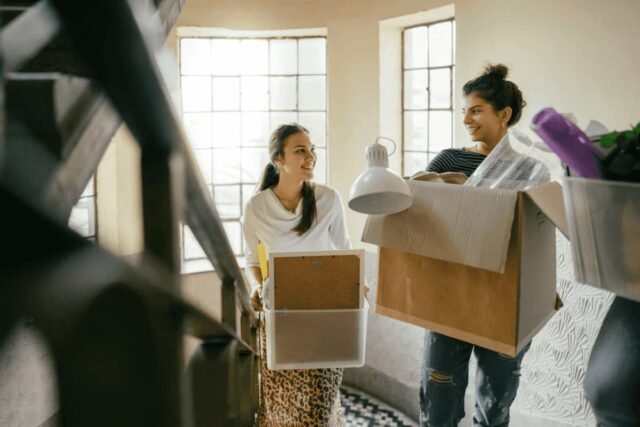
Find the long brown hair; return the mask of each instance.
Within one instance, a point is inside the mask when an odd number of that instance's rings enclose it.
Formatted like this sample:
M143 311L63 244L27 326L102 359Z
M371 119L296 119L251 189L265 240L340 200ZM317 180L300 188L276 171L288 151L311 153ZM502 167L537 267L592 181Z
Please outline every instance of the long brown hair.
M260 191L268 189L277 185L279 181L279 173L275 165L275 161L280 157L284 157L284 150L287 138L297 133L302 132L309 134L308 130L299 124L295 123L281 125L273 131L270 138L269 145L270 163L266 165L258 187ZM308 181L304 181L301 192L303 205L301 221L292 229L301 235L308 231L315 220L317 216L317 211L314 186Z

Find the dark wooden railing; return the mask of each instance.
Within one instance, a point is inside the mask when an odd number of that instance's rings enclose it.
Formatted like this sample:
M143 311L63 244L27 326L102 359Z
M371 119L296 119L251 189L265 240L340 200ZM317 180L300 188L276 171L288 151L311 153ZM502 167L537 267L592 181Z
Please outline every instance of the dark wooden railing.
M7 118L0 121L0 199L3 212L0 266L0 344L19 319L28 319L43 334L52 351L58 386L60 425L178 426L203 425L245 426L254 424L257 402L256 316L251 306L247 281L235 258L221 222L165 88L146 37L131 9L144 2L137 0L42 0L36 3L16 0L13 5L1 4L3 14L21 10L0 32L0 58L4 66L0 96L0 113ZM72 207L96 169L114 131L124 121L141 148L141 160L144 233L144 253L134 266L81 238L65 226ZM222 305L220 318L211 317L180 295L179 227L183 218L198 240L221 280ZM158 23L156 30L165 37L182 7L183 0L156 0L150 20ZM201 339L200 347L184 369L182 341L185 333ZM56 116L53 93L66 93L67 117ZM68 65L59 50L48 56L47 47L54 43L72 46ZM76 76L62 75L55 65L63 62L62 71L79 70ZM25 74L23 70L36 70L40 74Z

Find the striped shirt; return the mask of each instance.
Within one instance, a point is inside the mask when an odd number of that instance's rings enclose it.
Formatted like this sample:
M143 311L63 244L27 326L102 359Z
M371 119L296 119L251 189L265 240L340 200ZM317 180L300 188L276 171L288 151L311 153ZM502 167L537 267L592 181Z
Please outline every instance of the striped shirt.
M486 156L481 154L456 148L450 148L442 151L429 163L426 169L427 172L443 173L448 172L459 172L464 173L467 177L471 176L476 169L486 158Z

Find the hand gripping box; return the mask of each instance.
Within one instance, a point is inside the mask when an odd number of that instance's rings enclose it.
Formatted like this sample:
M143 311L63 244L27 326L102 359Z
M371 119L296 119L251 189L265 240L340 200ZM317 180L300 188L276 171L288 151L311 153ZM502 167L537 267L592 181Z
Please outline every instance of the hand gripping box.
M270 309L265 309L267 367L273 370L359 367L364 365L366 331L368 307L364 298L364 250L346 250L342 251L269 253L269 270L272 288L266 297Z
M525 192L473 187L431 182L409 181L414 197L414 204L408 210L392 215L368 217L362 240L380 246L376 312L508 355L514 356L525 347L561 305L556 293L555 225L548 219L547 212L562 210L562 194L559 184L547 184Z

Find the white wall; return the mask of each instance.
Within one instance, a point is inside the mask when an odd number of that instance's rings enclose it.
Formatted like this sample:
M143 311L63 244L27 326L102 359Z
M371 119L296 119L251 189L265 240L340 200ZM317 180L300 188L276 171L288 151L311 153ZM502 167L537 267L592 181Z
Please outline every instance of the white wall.
M582 125L590 119L598 119L612 128L626 128L640 119L640 44L640 27L636 24L640 13L640 2L636 0L542 0L534 1L512 0L461 0L456 2L457 38L457 85L459 94L463 83L477 74L485 61L504 62L512 67L512 78L521 88L528 104L523 113L522 123L528 125L533 115L542 108L552 106L561 112L574 112ZM456 136L459 144L465 140L465 132L458 114Z
M109 250L118 255L125 256L141 253L144 247L143 239L142 204L140 165L140 148L129 133L127 128L123 125L115 134L99 166L96 179L97 187L97 205L98 241Z

